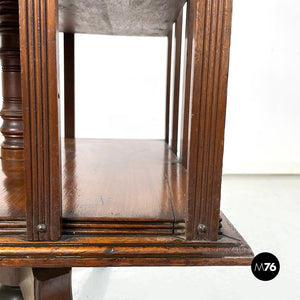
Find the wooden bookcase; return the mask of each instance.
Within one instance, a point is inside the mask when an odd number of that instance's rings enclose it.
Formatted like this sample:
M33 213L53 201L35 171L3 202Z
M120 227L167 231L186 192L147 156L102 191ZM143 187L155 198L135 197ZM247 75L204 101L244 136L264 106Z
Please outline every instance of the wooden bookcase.
M159 266L250 265L253 255L251 249L220 210L223 149L232 8L232 0L191 0L187 1L186 49L181 49L182 24L184 0L167 0L127 2L121 8L118 1L89 1L88 8L85 1L49 0L0 0L0 25L3 93L2 124L1 132L5 138L1 148L0 197L0 264L4 273L10 272L12 282L16 285L20 283L16 278L32 277L34 284L28 289L23 288L23 294L30 290L35 299L71 299L70 271L73 266ZM166 36L168 40L165 140L104 140L75 138L74 93L74 33L150 36ZM64 32L65 96L65 139L60 139L58 68L58 31ZM183 129L178 129L181 54L185 50ZM171 80L172 43L175 43L174 92L170 92ZM60 288L55 291L51 288L52 280L59 282ZM178 140L182 140L179 158ZM172 30L175 22L175 41Z

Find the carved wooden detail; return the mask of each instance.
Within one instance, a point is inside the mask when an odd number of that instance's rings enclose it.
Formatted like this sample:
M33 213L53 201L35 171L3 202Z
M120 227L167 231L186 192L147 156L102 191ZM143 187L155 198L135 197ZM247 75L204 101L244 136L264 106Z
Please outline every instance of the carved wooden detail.
M56 240L60 238L61 203L61 178L60 155L60 134L58 118L59 107L58 102L57 73L58 69L57 64L57 0L25 0L20 2L20 42L22 77L22 84L25 138L26 203L27 219L27 232L29 240Z
M1 154L2 162L5 160L24 161L24 155L23 121L22 110L21 85L19 38L18 0L12 0L8 1L0 1L0 36L1 42L0 55L2 67L2 82L3 104L1 112L1 116L3 120L1 131L5 139L1 146Z
M229 57L232 5L232 0L190 0L189 17L192 29L188 38L193 40L188 49L189 55L192 55L192 64L190 86L190 113L188 167L188 201L187 206L188 210L187 223L187 239L203 239L216 240L218 236L220 205L224 132L227 90L227 84Z

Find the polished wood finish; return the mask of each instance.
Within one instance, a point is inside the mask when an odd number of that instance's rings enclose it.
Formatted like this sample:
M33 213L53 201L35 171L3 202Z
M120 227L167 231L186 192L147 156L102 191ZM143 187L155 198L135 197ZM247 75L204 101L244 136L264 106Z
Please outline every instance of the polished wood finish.
M64 106L64 124L65 138L75 138L75 63L74 40L74 33L64 33L64 99L65 97Z
M62 200L63 234L87 234L91 235L100 234L127 234L162 235L183 234L185 215L186 172L176 157L162 140L108 140L86 139L65 139L62 145L62 169L63 191ZM23 171L4 174L0 172L0 179L3 185L0 196L0 234L24 234L26 229L25 216L25 189Z
M10 228L15 230L16 225L18 224L26 228L26 224L22 221L26 221L25 196L25 190L24 177L23 170L5 172L0 167L0 232L3 230L7 230ZM15 221L15 223L11 222ZM24 233L24 229L22 232Z
M6 164L15 168L18 162L22 167L24 159L24 148L23 125L22 109L21 86L20 54L19 41L18 3L17 0L0 1L0 35L1 43L0 54L2 69L2 86L3 104L1 112L1 116L3 120L1 132L5 138L3 143L1 145L1 152L2 164ZM11 163L10 161L15 161L15 163Z
M192 23L193 30L188 37L193 40L192 48L187 50L192 54L193 67L191 71L191 99L188 164L188 198L187 205L188 209L187 222L187 239L200 239L217 240L218 236L222 171L222 165L227 88L229 53L232 6L232 0L208 0L202 1L190 0L189 19ZM202 232L198 230L199 223L207 228Z
M149 266L153 265L164 266L172 265L176 266L209 265L249 265L253 257L253 253L247 244L239 234L233 227L223 214L223 224L222 233L217 241L188 241L181 237L172 236L166 237L124 236L112 237L114 236L102 237L73 237L63 236L61 240L56 242L30 242L18 237L0 237L0 265L5 266L18 266L23 267L30 266L45 267L84 266L88 267L95 266Z
M231 19L231 0L190 0L188 4L187 43L182 163L177 156L178 121L181 53L182 7L185 1L167 0L130 2L102 1L91 0L88 7L85 0L74 1L60 0L60 22L57 14L59 9L58 0L25 0L19 2L21 74L25 153L25 184L23 168L3 167L0 173L0 266L36 268L26 278L29 288L22 288L38 299L70 299L70 266L136 266L249 265L254 257L251 249L226 218L222 214L222 229L219 222L224 128ZM69 138L63 140L64 147L61 153L59 133L59 101L57 57L57 36L59 22L62 31L69 33L65 40L66 91L67 97L66 107L67 137L74 137L74 55L73 32L113 34L167 36L176 20L176 47L173 120L171 150L165 141L111 140L80 140ZM169 37L168 73L170 72L171 42ZM62 271L47 268L69 268ZM13 81L8 83L9 88L14 86ZM64 171L61 173L60 157Z
M8 161L1 159L0 176L0 235L24 235L26 232L26 223L25 194L24 171L24 166L17 161L17 164L14 165L15 161Z
M62 157L63 167L63 234L116 234L120 235L124 234L163 235L182 234L185 209L186 172L182 171L181 165L176 157L168 148L164 141L154 140L108 140L86 139L66 139L64 143L65 149Z
M172 75L171 77L172 55L172 45L173 33L173 29L171 29L168 34L168 41L167 60L167 66L166 93L166 99L165 118L165 141L168 145L169 143L169 134L170 116L170 95L171 83Z
M178 159L170 151L163 141L155 140L112 140L90 139L65 139L65 152L63 158L63 218L86 220L90 219L111 221L116 219L126 221L130 220L153 221L173 221L174 217L172 210L174 196L170 187L176 184L180 179L170 173L180 166ZM186 188L182 183L180 192L174 189L174 192L183 194ZM168 181L168 179L174 180L174 183ZM178 176L185 175L178 172ZM180 209L184 210L184 206Z
M190 92L192 59L192 54L191 52L193 40L192 37L193 28L193 24L189 18L190 14L190 1L187 2L186 17L186 21L185 44L185 68L184 87L183 102L184 100L183 107L183 122L182 120L183 128L181 134L182 134L181 139L181 158L183 166L187 168L188 155L189 147L189 123L190 117L189 119L190 109Z
M25 0L19 2L20 8L20 35L22 82L22 89L25 135L26 198L27 224L27 236L29 240L57 240L60 236L61 202L60 154L58 113L57 64L57 21L58 5L55 0ZM39 231L38 225L42 226Z
M116 35L143 36L167 36L172 24L176 19L185 1L183 0L127 1L120 1L112 0L108 1L90 0L88 3L84 0L68 1L70 0L59 0L59 27L61 32L76 33L103 34Z
M175 41L176 45L175 52L175 65L174 70L175 68L174 82L173 103L172 124L172 128L171 147L174 153L177 155L178 133L178 120L179 108L180 80L181 58L181 52L182 30L182 18L183 18L182 14L182 10L181 10L175 24Z

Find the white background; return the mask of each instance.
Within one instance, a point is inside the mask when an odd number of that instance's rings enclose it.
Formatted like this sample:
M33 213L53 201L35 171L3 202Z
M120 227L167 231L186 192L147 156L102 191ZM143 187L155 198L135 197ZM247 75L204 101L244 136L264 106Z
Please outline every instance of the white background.
M239 0L234 2L228 97L225 140L224 173L300 173L300 87L300 2L296 0L257 0L251 1ZM164 121L167 42L166 38L124 37L76 35L76 137L128 138L164 138ZM61 59L61 79L63 79L63 60ZM63 85L61 87L63 96Z

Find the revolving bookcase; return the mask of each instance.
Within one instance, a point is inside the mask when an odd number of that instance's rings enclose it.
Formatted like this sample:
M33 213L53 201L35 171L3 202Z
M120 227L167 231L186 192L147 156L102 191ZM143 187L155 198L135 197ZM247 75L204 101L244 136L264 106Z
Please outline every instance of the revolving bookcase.
M1 147L0 198L0 282L7 285L20 286L25 299L71 299L71 267L124 266L195 266L218 265L249 265L254 257L251 249L220 210L223 150L230 40L232 0L188 0L186 6L186 32L182 33L184 0L126 1L121 6L119 1L45 0L0 0L0 20L3 103L1 114L3 121L1 130L4 140ZM74 69L74 33L136 36L165 36L168 40L165 140L139 140L75 139ZM64 90L65 138L61 139L59 114L60 98L58 80L58 31L64 32ZM184 91L182 116L179 107L181 73L184 74ZM183 35L185 39L185 47L181 47ZM177 123L182 118L182 129Z

